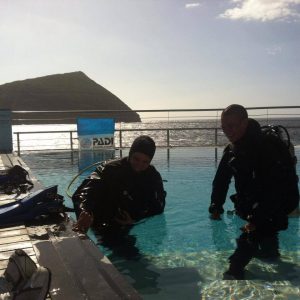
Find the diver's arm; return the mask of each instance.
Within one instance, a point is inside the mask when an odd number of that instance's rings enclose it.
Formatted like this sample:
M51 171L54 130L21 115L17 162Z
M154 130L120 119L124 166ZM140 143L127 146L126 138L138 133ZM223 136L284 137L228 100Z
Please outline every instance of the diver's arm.
M215 176L213 182L212 186L211 203L209 207L209 211L212 219L220 219L220 215L224 212L223 206L225 202L229 186L232 176L232 172L228 164L229 159L231 154L225 149L224 153L220 162Z
M119 209L119 211L118 215L115 216L114 221L115 221L120 225L131 225L135 223L135 221L130 215L127 211Z
M91 176L90 177L84 180L83 182L73 195L72 198L77 217L78 217L81 211L83 210L91 212L94 210L95 204L95 197L102 193L98 193L99 190L101 190L102 184L101 180L99 177Z
M81 225L84 227L90 227L93 222L93 213L95 209L96 201L100 201L98 199L101 195L105 185L104 180L106 176L105 174L103 165L100 165L89 177L85 179L75 192L72 197L73 202L78 222L84 224L89 224L89 226L85 225ZM81 227L79 223L78 225L73 226Z
M150 200L148 204L148 210L146 214L147 217L152 216L157 214L161 214L164 210L165 206L166 192L164 189L163 182L161 176L159 172L155 171L153 175L153 179L154 179L153 183L153 187L154 191L153 196Z
M93 223L94 218L93 217L93 213L95 206L95 198L102 185L100 178L93 173L89 178L84 180L82 184L73 195L72 198L77 218L77 222L74 224L73 229L75 231L85 233Z

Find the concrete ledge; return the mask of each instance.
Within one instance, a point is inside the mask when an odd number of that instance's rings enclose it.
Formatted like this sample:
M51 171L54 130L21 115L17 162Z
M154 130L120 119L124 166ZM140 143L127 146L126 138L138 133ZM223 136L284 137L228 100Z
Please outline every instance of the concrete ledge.
M95 246L92 241L85 239L81 239L77 236L73 237L55 237L50 235L50 240L46 241L42 241L34 243L34 248L36 252L38 262L42 265L50 269L53 275L51 284L50 293L51 299L113 299L141 299L137 292L129 285L110 262Z

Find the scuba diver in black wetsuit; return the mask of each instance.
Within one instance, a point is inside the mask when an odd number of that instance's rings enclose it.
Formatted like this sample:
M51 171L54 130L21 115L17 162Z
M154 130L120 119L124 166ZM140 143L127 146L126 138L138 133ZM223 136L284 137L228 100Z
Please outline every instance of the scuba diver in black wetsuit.
M125 230L136 222L144 218L159 214L164 211L166 194L160 173L150 163L154 155L156 147L154 142L149 136L140 136L134 140L129 152L129 156L109 162L99 166L91 175L89 178L85 179L72 196L75 210L78 220L72 229L75 231L86 232L90 226L97 228L99 232L107 233Z
M299 203L298 179L295 169L294 161L285 144L279 139L272 136L263 135L260 126L257 121L249 118L246 110L242 105L232 104L222 112L221 119L222 128L230 143L225 149L214 179L209 211L212 219L218 220L223 212L223 208L231 178L234 176L236 192L231 198L235 206L236 214L247 222L241 229L243 234L237 239L237 247L234 253L229 257L230 267L224 274L224 279L244 279L244 268L253 257L274 258L279 257L278 231L288 229L288 215Z

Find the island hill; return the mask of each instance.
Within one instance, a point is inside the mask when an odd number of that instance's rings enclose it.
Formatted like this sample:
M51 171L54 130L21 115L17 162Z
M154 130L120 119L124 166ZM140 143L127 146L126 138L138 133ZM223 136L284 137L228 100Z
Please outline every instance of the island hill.
M89 78L81 71L69 73L52 75L8 83L0 85L0 109L9 109L13 111L18 111L18 113L12 113L13 124L43 124L48 123L57 124L76 123L77 117L98 118L113 118L117 122L141 122L140 118L138 114L130 109L125 103L109 91ZM88 112L69 112L57 113L60 111L90 111ZM38 111L29 113L25 111ZM24 111L24 113L19 112Z

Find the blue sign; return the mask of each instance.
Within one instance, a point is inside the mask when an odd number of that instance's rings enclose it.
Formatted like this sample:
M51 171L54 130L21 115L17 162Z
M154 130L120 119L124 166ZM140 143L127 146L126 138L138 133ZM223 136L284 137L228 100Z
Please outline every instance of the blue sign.
M77 118L77 127L79 146L81 150L92 150L106 148L114 148L114 132L115 126L114 119L99 119Z
M114 134L115 126L115 124L114 119L108 119L78 118L77 121L77 126L78 136L90 135L109 134Z

